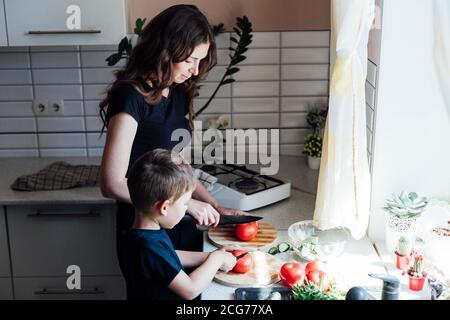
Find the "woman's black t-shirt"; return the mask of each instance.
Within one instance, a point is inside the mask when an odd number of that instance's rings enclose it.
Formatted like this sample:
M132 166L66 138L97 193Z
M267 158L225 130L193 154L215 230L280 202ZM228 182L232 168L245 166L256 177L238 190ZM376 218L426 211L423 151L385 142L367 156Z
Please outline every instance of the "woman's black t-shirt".
M188 110L188 104L186 94L182 89L176 86L170 88L168 98L163 98L157 105L149 105L144 98L132 85L126 84L115 91L111 96L110 102L108 106L106 117L108 121L115 115L121 112L129 113L138 123L136 135L133 142L128 168L142 155L147 152L157 148L172 149L180 142L186 144L190 141L172 141L171 136L173 131L177 129L184 129L191 133L189 122L186 117ZM130 229L134 220L134 207L130 204L117 201L117 242L120 263L121 257L121 237L125 231ZM182 225L176 227L172 230L167 231L177 249L181 249L180 244L184 244L186 238L192 238ZM195 228L195 223L192 221L190 228Z
M129 113L137 122L138 126L132 147L130 156L129 167L133 164L135 160L148 151L158 148L162 148L171 150L179 143L187 144L189 141L182 141L182 139L172 140L172 134L175 129L186 129L190 136L191 130L186 116L188 113L188 104L185 92L180 88L175 86L170 89L169 94L167 98L163 97L159 103L155 105L149 105L144 98L132 85L127 84L117 89L112 95L108 107L106 117L108 121L115 115L121 112Z

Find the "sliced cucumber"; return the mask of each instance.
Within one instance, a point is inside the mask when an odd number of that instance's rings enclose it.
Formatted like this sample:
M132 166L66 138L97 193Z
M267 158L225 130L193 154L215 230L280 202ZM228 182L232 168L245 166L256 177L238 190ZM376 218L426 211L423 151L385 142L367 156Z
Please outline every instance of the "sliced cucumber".
M283 242L278 245L278 250L281 254L281 252L285 252L291 249L291 248L290 244L286 242Z
M269 254L274 255L278 253L279 253L279 251L278 247L271 247L268 251Z

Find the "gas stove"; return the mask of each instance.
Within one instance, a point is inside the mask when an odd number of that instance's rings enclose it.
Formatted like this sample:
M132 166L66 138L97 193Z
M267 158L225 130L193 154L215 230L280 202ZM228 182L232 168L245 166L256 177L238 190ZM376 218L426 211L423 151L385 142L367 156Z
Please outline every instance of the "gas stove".
M247 211L262 207L282 200L290 196L290 183L265 175L260 174L243 166L228 164L220 164L193 166L203 174L198 175L199 180L202 181L205 186L215 199L224 207L235 208Z

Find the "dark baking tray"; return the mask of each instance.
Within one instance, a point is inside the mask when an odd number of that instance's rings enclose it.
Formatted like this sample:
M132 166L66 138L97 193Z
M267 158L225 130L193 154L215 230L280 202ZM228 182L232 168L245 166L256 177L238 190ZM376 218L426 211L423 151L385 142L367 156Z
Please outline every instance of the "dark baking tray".
M245 287L243 288L239 288L235 290L235 300L266 300L269 295L273 292L279 292L281 295L281 300L292 300L291 289L284 287L273 287L253 288L249 288Z

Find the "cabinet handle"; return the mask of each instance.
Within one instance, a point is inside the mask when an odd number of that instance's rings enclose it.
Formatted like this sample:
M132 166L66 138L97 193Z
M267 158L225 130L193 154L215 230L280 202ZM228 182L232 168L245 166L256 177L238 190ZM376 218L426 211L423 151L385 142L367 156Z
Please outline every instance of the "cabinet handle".
M76 290L50 289L44 288L40 290L34 292L35 295L53 295L66 294L70 295L79 294L105 294L104 290L98 289L100 288L94 287L96 288L81 290Z
M99 216L101 212L97 211L91 210L87 212L72 212L68 213L60 212L48 212L36 211L35 213L29 214L27 215L30 217L67 217L90 217Z
M101 33L101 30L31 30L27 32L29 33L27 34L34 35L38 35L57 34L96 34Z

